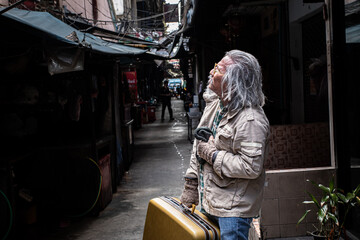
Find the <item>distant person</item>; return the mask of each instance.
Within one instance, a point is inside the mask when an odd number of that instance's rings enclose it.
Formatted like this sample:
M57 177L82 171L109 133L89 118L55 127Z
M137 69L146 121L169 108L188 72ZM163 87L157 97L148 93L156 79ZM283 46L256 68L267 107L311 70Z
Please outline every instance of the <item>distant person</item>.
M181 88L182 87L178 86L176 88L176 95L179 99L181 92Z
M191 93L189 92L187 92L184 97L184 108L186 112L189 112L190 107L192 107L192 100L193 98Z
M250 54L239 50L233 50L226 53L219 63L211 70L208 88L204 94L206 106L198 127L195 131L195 139L190 160L190 165L185 175L184 189L180 199L183 204L189 207L200 202L200 210L219 225L222 240L247 240L251 222L253 218L258 217L263 197L265 178L264 160L266 156L266 151L270 128L268 120L262 108L266 99L262 90L262 77L261 68L256 58ZM196 137L201 134L201 138Z
M171 94L170 90L168 86L169 81L167 80L166 79L163 83L163 88L162 86L160 94L162 101L162 113L161 118L162 122L164 120L164 116L166 107L168 108L169 116L170 116L170 120L174 120L173 116L173 112L171 106Z

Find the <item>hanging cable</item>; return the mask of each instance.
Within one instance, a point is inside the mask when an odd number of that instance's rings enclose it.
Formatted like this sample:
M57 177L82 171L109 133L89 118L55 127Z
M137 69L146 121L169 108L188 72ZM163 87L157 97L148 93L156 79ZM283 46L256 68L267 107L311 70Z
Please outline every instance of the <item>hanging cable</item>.
M158 26L160 26L163 22L163 20L159 19L155 19L164 16L167 14L171 14L171 18L173 16L175 12L178 8L178 3L177 6L171 10L158 14L152 15L147 17L135 19L128 19L128 17L121 19L117 21L111 20L101 20L86 18L80 16L80 18L84 20L85 21L92 22L93 26L99 25L103 25L107 23L119 24L125 24L125 31L118 31L117 37L119 37L121 42L121 40L134 28L131 27L131 23L140 22L149 20L154 18L153 23L145 23L145 28L140 28L140 32L145 29L148 30L158 31ZM125 8L126 14L123 15L127 16L130 16L131 10L130 8ZM76 1L75 4L85 11L85 15L86 13L86 9L78 3ZM76 11L67 0L63 0L69 4L68 6L71 7L74 12L76 12ZM111 17L107 16L101 11L97 8L97 12L98 11L106 17L109 18ZM68 18L64 13L64 17L70 21L71 21L71 18ZM76 21L72 21L71 26L76 24ZM93 4L88 0L87 1L93 6ZM139 29L134 31L139 32ZM149 11L142 11L145 12L151 12ZM182 9L185 6L181 6ZM143 10L138 10L141 11Z
M78 1L74 1L74 3L78 6L83 10L84 10L85 18L86 20L87 18L87 12L86 8L78 3L76 2ZM73 8L69 2L66 1L68 0L64 0L64 2L69 3L68 4L68 6L71 6L71 7L74 11L75 12L77 11Z
M112 19L112 18L106 15L101 11L100 10L96 5L96 10L101 13L104 17L111 19ZM94 7L91 1L90 3L90 0L87 0L88 2L88 4L89 2L91 6Z
M135 22L142 21L155 18L168 14L174 11L175 10L173 10L163 13L147 17L133 20L125 20L128 22ZM102 20L98 20L87 18L82 18L89 21L106 22L116 23L120 23L123 21Z

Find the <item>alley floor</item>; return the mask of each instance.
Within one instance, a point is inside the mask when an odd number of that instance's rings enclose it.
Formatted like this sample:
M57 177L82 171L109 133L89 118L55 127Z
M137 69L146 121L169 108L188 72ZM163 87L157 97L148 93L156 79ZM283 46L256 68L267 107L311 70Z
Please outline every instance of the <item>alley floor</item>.
M144 228L148 203L150 199L160 196L171 196L180 197L183 186L183 177L188 166L191 152L191 144L188 138L186 113L181 100L173 99L172 103L175 120L170 121L167 108L165 114L165 120L161 122L161 106L156 109L156 121L151 123L143 124L141 129L135 131L135 141L134 160L128 172L126 173L117 189L110 204L96 217L88 217L81 219L73 219L66 223L64 227L51 234L47 239L105 240L137 240L142 239L143 230Z

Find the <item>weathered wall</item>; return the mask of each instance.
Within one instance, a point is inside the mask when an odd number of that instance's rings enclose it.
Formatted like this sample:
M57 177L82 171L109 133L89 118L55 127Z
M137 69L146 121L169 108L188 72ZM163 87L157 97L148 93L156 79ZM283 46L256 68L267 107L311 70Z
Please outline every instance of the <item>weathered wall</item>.
M308 192L312 193L318 200L321 196L321 192L309 182L305 181L308 179L328 186L329 181L335 172L335 169L328 167L322 168L295 169L289 170L271 170L267 172L264 195L264 200L262 206L260 224L264 239L273 238L303 236L307 235L307 231L311 231L315 230L312 224L316 222L316 217L313 210L302 223L297 226L297 222L303 215L310 205L303 204L303 200L309 200Z

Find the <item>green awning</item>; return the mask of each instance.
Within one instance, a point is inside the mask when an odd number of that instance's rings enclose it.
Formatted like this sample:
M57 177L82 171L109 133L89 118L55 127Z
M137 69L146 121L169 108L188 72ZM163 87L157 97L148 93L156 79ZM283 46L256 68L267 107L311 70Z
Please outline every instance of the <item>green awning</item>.
M95 52L112 55L137 55L145 53L147 50L140 49L119 44L105 41L100 38L88 33L84 33L76 29L56 18L47 12L28 11L14 8L4 13L0 16L0 19L5 18L22 24L26 27L32 29L31 33L52 39L67 44L78 46Z

